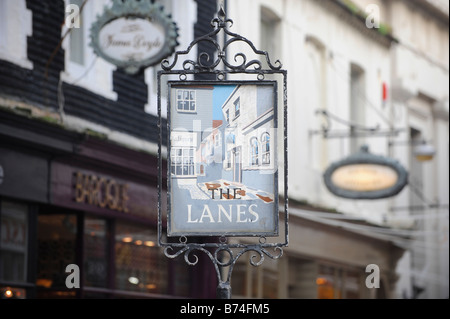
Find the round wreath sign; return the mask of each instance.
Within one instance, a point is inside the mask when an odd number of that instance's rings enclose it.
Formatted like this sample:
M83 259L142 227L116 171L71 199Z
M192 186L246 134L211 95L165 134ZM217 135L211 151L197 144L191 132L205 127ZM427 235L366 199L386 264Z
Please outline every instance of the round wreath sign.
M130 74L135 74L141 69L158 64L164 59L173 54L177 45L178 29L175 22L172 21L171 16L165 13L162 5L151 3L151 0L113 0L113 4L111 7L105 6L103 14L97 16L97 21L91 26L90 35L91 40L90 45L96 54L105 60L123 69Z

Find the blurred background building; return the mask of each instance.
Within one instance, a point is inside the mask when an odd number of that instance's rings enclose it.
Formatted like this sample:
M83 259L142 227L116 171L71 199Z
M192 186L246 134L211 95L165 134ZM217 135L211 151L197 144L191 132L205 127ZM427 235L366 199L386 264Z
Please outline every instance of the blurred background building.
M449 224L448 213L449 191L449 30L449 2L437 0L255 0L251 1L221 0L234 24L231 30L251 40L258 49L268 51L273 62L279 58L288 72L290 243L283 257L277 261L267 260L256 269L244 258L236 265L232 278L233 296L248 298L449 298ZM157 147L156 66L132 76L96 56L88 44L90 26L110 0L68 1L0 0L0 288L2 296L26 298L131 298L214 297L217 285L210 259L202 257L198 266L189 268L182 259L168 260L156 243L157 183ZM409 172L409 183L399 194L388 199L356 200L339 198L328 191L323 181L323 173L330 164L357 152L366 143L371 152L398 160ZM218 11L217 2L208 0L160 0L179 28L178 50L184 50L194 38L211 31L210 21ZM83 6L81 28L68 30L64 25L65 7L71 3ZM82 289L68 290L65 285L67 264L80 264ZM374 264L380 269L380 288L368 288L366 266ZM425 142L436 151L418 160L415 150ZM230 48L229 57L249 49L238 45Z

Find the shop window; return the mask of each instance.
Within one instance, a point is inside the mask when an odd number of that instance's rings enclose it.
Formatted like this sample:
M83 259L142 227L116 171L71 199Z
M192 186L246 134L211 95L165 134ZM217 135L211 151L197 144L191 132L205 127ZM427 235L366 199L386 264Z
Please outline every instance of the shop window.
M190 266L188 266L183 258L182 258L169 262L171 263L170 268L172 269L171 278L172 287L169 291L171 295L182 297L187 297L191 296L192 285L191 280L190 271L194 269ZM161 254L160 258L168 258Z
M287 292L289 298L300 299L313 299L317 298L316 284L317 272L317 264L315 261L296 258L292 257L288 259L288 269Z
M233 297L238 298L255 298L274 299L278 298L279 293L278 289L279 275L278 262L275 260L265 259L263 264L261 266L255 267L250 264L248 260L238 261L234 267L232 275L231 283L233 291Z
M319 275L316 280L317 288L317 299L341 299L342 297L341 287L338 282L339 277L337 272L338 270L333 267L320 266L319 271Z
M348 299L358 299L361 297L359 292L361 283L360 277L357 272L353 271L346 271L344 279L345 281L344 290L345 288L345 298Z
M92 217L86 217L84 225L84 274L85 286L90 287L101 287L106 288L108 283L108 275L109 271L108 264L109 259L108 248L108 229L106 220Z
M0 281L4 281L22 283L26 282L27 274L28 229L28 221L27 206L10 202L2 201L0 213L1 221L0 262Z
M0 244L0 299L23 299L27 297L26 289L22 288L27 286L27 279L28 275L27 270L27 263L29 258L28 249L28 228L29 222L27 205L5 201L1 201L0 210L0 220L1 228L0 233L1 237ZM6 281L7 285L3 285Z
M168 281L167 279L169 275L167 258L161 252L156 243L156 233L148 227L144 227L123 223L117 223L115 234L115 286L117 290L121 290L159 294L168 294Z
M361 274L354 270L350 270L345 268L326 265L320 265L318 275L316 279L317 293L317 299L357 299L361 298L360 284L360 280L363 273Z
M64 271L67 265L76 264L77 224L77 215L58 214L54 215L38 215L38 253L37 276L36 284L38 288L37 298L76 298L76 291L67 289L65 282L67 275Z

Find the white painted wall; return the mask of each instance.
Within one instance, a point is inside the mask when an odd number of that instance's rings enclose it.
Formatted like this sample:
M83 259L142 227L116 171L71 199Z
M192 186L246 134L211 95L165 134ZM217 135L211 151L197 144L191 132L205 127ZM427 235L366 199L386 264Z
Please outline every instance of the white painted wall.
M105 5L111 5L110 1L106 0L98 0L96 1L88 1L81 13L82 17L81 22L84 34L84 64L82 65L71 61L70 38L70 33L62 43L62 47L65 51L65 69L61 74L61 79L67 83L79 86L112 100L117 100L117 93L113 91L113 80L112 73L117 67L97 57L89 45L90 41L90 27L96 20L97 15L101 15ZM68 30L64 24L61 33L62 38ZM70 4L70 0L65 0L66 5Z
M31 69L33 68L33 63L27 58L27 37L32 35L32 16L31 11L26 8L26 0L2 0L0 3L0 59L5 60L18 65L24 68Z

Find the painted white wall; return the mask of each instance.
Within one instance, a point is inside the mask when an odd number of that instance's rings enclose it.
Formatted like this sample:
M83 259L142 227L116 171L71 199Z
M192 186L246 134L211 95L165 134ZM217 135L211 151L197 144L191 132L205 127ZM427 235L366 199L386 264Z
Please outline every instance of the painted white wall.
M26 0L2 0L0 3L0 59L8 61L24 68L31 69L33 68L33 63L27 58L27 37L32 35L32 12L26 8Z
M85 6L81 14L82 18L81 23L83 27L84 37L84 64L82 65L71 61L70 38L70 32L62 43L62 47L65 51L65 69L61 74L61 79L67 83L79 86L112 100L117 100L117 93L113 91L113 72L117 67L98 57L89 45L90 41L90 27L96 21L97 15L101 15L105 5L111 6L110 0L98 0L96 1L88 1ZM68 31L67 27L64 25L61 31L62 38ZM70 0L65 0L66 6L70 4Z

